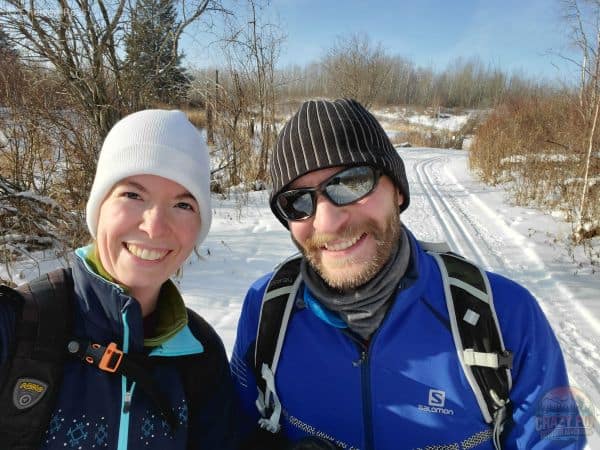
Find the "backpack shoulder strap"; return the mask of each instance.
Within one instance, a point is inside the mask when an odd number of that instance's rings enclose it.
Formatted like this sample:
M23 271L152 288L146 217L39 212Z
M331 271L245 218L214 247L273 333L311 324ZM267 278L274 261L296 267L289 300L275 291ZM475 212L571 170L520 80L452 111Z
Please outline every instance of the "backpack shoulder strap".
M3 383L0 387L0 441L12 449L38 449L44 432L47 428L61 383L64 363L66 356L66 345L72 326L72 278L69 270L60 269L49 273L17 289L14 293L20 304L17 309L14 344L12 354L8 361Z
M256 374L258 390L258 396L256 404L262 417L259 421L259 426L275 434L280 428L279 422L281 411L281 406L276 392L274 379L288 324L298 288L301 282L300 269L301 255L295 255L285 261L276 268L263 296L255 345L254 366Z
M225 382L224 378L225 374L220 371L216 372L215 368L222 368L221 360L227 361L227 357L222 343L212 327L198 314L189 308L187 308L189 326L193 334L201 341L204 348L204 353L177 357L178 370L182 379L188 408L188 423L197 423L195 419L208 415L212 415L216 411L206 409L204 401L217 390L216 384ZM198 433L188 429L188 439L187 448L191 450L200 448L203 443L198 441ZM229 417L220 417L219 421L227 421L233 419ZM227 423L224 427L233 427L232 423Z
M187 449L192 450L204 448L227 449L235 447L234 442L237 438L231 431L235 429L237 420L233 394L233 387L227 355L223 342L212 326L201 316L187 307L189 328L193 335L201 342L204 349L202 353L177 357L180 375L182 379L188 408L188 423L196 423L200 431L192 430L188 434Z
M512 353L505 348L494 305L492 293L486 272L476 265L457 255L449 252L441 253L430 251L441 271L452 333L458 356L465 375L474 393L485 421L493 427L493 437L495 449L500 449L500 442L505 423L511 417L511 407L509 395L512 384L511 372L512 362Z

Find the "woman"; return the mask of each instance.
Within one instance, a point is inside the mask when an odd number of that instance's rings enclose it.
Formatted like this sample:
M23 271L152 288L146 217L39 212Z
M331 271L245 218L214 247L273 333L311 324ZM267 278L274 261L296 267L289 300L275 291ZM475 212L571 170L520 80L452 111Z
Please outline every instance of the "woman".
M170 279L207 235L211 221L209 182L209 159L206 146L199 133L180 111L146 110L127 116L113 127L104 141L86 210L87 224L94 243L77 251L72 271L74 308L74 339L68 349L78 356L66 360L62 383L49 425L40 445L42 449L91 448L129 449L232 449L233 395L228 364L221 340L207 323L186 308L178 290Z

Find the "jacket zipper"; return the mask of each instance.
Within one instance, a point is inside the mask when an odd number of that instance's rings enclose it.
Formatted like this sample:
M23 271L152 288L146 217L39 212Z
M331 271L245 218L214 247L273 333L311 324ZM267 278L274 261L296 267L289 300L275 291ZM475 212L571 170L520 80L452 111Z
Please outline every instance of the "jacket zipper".
M123 374L121 377L122 387L122 402L120 414L120 419L118 437L117 450L127 450L128 447L129 435L130 410L132 398L136 383L133 381L129 387L129 382ZM126 354L129 350L129 329L126 316L126 312L122 312L122 320L124 329L123 338L123 350Z
M357 361L353 361L353 365L360 368L361 374L361 390L363 410L364 445L365 444L364 450L374 450L373 424L372 413L372 397L371 393L369 345L360 340L349 332L347 333L356 344L360 353L360 357Z
M362 391L363 403L363 418L365 429L365 450L373 450L374 448L372 413L372 403L369 360L369 354L368 349L362 352L361 357L361 376L363 387Z
M125 392L123 405L122 412L122 413L129 414L133 392L134 391L135 383L132 383L131 387Z

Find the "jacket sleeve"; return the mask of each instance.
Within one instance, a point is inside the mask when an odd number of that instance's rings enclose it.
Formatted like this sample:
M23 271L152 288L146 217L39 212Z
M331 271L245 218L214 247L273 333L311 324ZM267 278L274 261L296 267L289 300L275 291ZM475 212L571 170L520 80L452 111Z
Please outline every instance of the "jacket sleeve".
M570 389L566 368L560 346L548 321L534 297L525 289L509 280L492 275L490 278L498 288L500 295L494 290L495 303L506 348L512 351L514 356L512 373L513 381L510 397L513 409L513 420L506 433L503 449L583 449L586 443L585 432L577 406L571 394L578 391Z

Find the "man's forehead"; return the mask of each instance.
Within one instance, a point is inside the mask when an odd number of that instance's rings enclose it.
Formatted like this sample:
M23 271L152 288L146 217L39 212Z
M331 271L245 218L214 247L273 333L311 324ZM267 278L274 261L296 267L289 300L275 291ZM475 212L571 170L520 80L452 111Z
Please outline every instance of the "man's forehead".
M315 170L305 174L295 180L290 184L290 188L309 187L315 186L346 167L347 166L335 166L322 169Z

